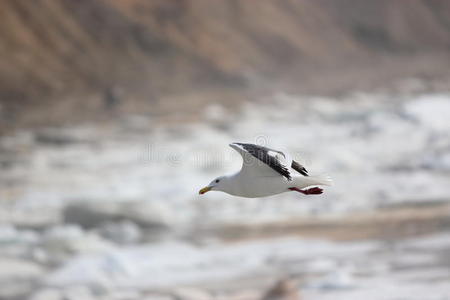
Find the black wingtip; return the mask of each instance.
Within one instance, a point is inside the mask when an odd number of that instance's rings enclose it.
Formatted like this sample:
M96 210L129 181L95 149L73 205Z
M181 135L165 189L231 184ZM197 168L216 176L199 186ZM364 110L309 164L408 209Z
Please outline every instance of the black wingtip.
M309 176L308 173L308 172L304 166L303 166L299 163L293 160L291 165L291 169L292 168L301 174L305 176Z

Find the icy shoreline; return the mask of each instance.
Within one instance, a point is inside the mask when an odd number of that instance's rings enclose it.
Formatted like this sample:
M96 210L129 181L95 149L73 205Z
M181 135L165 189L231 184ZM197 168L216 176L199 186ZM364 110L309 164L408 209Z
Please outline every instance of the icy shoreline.
M281 215L330 214L375 208L381 205L426 199L439 200L449 198L447 186L450 170L450 121L450 95L440 94L417 96L413 99L392 101L386 96L362 94L346 101L296 97L281 94L274 97L271 103L260 105L256 113L250 103L238 114L231 114L220 107L212 106L204 112L207 123L182 124L165 128L153 127L151 118L131 117L110 128L81 127L72 129L51 129L34 134L27 132L2 139L1 143L5 160L10 154L12 162L3 168L1 198L22 210L45 207L57 209L75 201L152 201L179 223L188 223L199 217L219 219L276 218ZM199 197L196 190L215 176L237 170L241 159L226 145L233 140L253 142L275 147L280 146L289 151L313 173L330 173L336 184L318 199L298 201L299 196L288 193L265 199L262 206L260 200L238 199L219 193Z
M259 299L267 284L288 276L294 279L304 299L450 299L449 236L439 222L445 223L450 195L448 189L450 174L450 94L404 96L392 101L392 96L360 94L346 100L300 97L280 93L259 104L247 103L239 113L233 114L219 105L206 108L203 122L159 127L151 117L129 116L108 127L86 125L73 128L50 128L36 132L20 132L0 140L0 199L0 262L3 272L0 276L0 297L15 299L28 296L34 291L34 300L71 298L82 299L200 299L174 296L174 288L187 287L199 289L205 299L229 300L228 290L250 289L251 299ZM238 199L217 192L198 197L197 190L212 178L240 168L240 157L226 146L232 141L247 141L287 149L313 173L329 173L336 185L326 189L323 196L310 198L288 193L264 199ZM442 209L424 210L427 222L420 223L415 215L401 223L402 230L414 233L444 232L408 239L386 239L392 226L380 227L383 234L373 235L370 241L334 242L293 236L242 240L238 243L224 243L214 231L207 238L195 236L196 229L225 229L228 224L244 224L255 227L316 216L337 218L354 213L380 214L380 223L382 209L414 204L429 207L438 203L443 204ZM404 209L399 215L412 213ZM425 230L416 227L431 226Z

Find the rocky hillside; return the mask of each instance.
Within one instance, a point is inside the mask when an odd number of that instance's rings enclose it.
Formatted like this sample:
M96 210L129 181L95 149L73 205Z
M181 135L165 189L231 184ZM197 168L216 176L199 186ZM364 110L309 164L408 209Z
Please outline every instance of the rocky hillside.
M0 0L0 92L2 120L13 121L25 107L59 106L61 114L69 112L73 106L86 109L99 106L104 99L114 100L114 90L133 98L156 101L160 96L208 87L248 87L279 78L296 78L291 82L315 85L309 78L312 70L341 69L378 58L440 53L448 57L450 46L450 2L439 0L411 0L406 3L400 0L343 0L339 1L321 0L246 1L172 0Z

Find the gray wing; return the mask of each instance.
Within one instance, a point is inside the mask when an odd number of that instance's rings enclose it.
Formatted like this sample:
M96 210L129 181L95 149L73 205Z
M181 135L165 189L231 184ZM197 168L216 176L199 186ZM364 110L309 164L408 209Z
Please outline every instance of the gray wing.
M251 168L258 172L258 166L253 162L248 160L248 156L249 154L252 158L256 158L258 161L263 163L264 165L290 181L292 178L288 165L281 161L279 155L286 159L286 155L280 151L257 145L253 144L243 143L233 143L229 145L241 154L244 160L243 165L243 170Z

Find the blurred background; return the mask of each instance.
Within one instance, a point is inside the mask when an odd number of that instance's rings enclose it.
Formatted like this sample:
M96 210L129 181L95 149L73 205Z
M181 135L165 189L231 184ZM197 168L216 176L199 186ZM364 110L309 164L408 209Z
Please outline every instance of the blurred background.
M450 1L441 0L279 0L244 1L168 0L0 0L0 299L60 300L65 299L167 300L436 299L450 299ZM329 173L336 184L317 197L288 193L262 199L244 199L213 192L199 197L198 190L216 177L240 169L241 159L227 144L241 141L287 150L313 174Z

